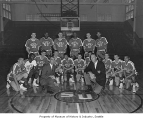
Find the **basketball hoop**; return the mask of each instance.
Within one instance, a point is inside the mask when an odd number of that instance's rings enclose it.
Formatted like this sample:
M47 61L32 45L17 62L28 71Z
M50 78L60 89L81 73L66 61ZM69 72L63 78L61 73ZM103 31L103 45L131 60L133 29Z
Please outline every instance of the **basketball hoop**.
M80 31L80 21L79 17L61 17L61 31L72 31L70 32L76 31Z
M72 31L72 28L74 27L68 27L68 31Z
M68 31L72 31L72 29L74 26L73 22L67 22Z

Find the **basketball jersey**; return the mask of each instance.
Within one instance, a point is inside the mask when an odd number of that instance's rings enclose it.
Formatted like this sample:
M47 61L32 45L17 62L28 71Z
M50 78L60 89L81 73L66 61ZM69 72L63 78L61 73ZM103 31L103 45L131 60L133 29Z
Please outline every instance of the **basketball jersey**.
M66 50L68 44L66 39L64 38L63 37L60 41L59 38L58 38L54 40L54 45L56 49L56 50L61 51L66 51Z
M25 46L28 47L30 52L38 52L39 50L40 45L40 41L37 39L34 40L34 41L30 39L29 38L26 42Z
M86 39L83 41L83 45L85 52L91 52L89 51L93 52L95 48L95 40L93 39Z
M114 71L118 71L122 69L122 60L118 59L120 60L117 62L115 62L115 59L112 63L112 69L114 69Z
M68 68L72 67L72 66L74 63L72 58L68 58L67 60L65 59L63 59L62 64L64 67L68 69Z
M51 46L53 46L53 41L49 36L47 39L43 37L40 39L41 47L42 45L42 50L51 50Z
M105 50L108 43L105 37L101 37L101 38L96 40L96 44L97 50Z
M36 60L34 60L31 62L29 62L29 59L25 64L26 72L27 70L28 74L33 67L34 66L36 66L37 65Z
M77 39L73 38L71 40L70 38L69 45L71 48L71 50L76 49L80 49L80 46L82 46L82 42L80 38L75 38Z
M45 64L49 63L49 61L47 57L46 56L42 59L40 55L36 57L35 58L36 62L39 67L41 67Z
M124 72L131 73L134 69L135 71L135 67L133 62L132 61L128 61L127 65L125 61L122 62L122 68L126 71Z
M54 57L55 63L55 65L58 66L61 64L61 58L59 57L55 58Z
M86 57L85 60L85 65L88 65L89 64L91 60L90 61L90 57Z
M105 68L107 72L112 66L112 60L110 59L105 60L104 58L103 63L105 64Z
M74 59L74 64L76 67L77 68L83 68L85 66L85 62L82 58L80 61L77 59L75 61Z
M25 66L23 65L24 64L20 65L17 63L15 63L11 69L11 73L14 75L16 75L24 71L25 70Z

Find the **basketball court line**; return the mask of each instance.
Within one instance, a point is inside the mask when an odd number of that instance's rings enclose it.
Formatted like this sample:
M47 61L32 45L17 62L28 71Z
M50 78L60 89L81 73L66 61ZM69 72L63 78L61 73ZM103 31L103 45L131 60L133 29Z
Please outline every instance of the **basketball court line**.
M77 108L77 112L80 113L81 113L80 110L80 108L79 103L76 103ZM74 89L77 90L75 83L74 81Z

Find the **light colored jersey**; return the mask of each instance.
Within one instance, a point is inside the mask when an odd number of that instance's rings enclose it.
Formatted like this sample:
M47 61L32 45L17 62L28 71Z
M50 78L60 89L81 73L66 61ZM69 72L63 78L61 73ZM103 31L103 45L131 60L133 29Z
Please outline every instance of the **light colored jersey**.
M31 62L29 62L29 59L25 64L26 72L27 70L28 74L33 67L34 66L36 66L37 65L36 60L34 60Z

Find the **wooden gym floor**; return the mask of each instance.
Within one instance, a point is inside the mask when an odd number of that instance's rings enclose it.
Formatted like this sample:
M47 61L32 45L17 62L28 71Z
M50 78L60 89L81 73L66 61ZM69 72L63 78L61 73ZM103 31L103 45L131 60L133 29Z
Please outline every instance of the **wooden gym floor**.
M25 91L25 97L23 98L17 93L13 91L12 91L10 96L7 96L6 91L5 89L0 90L0 112L3 113L143 113L142 102L143 102L142 98L142 94L132 94L132 92L124 89L125 90L120 90L120 89L114 86L112 87L106 86L105 90L100 94L102 95L96 95L95 93L91 93L83 94L83 88L85 88L83 84L77 83L78 84L74 84L70 85L69 89L63 86L61 92L58 93L54 95L51 95L45 91L41 91L40 89L36 90L39 92L35 93L34 94L33 89L29 89L26 93Z

